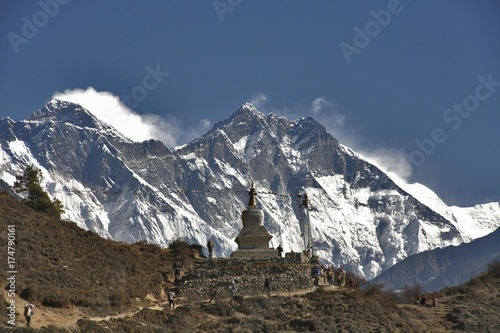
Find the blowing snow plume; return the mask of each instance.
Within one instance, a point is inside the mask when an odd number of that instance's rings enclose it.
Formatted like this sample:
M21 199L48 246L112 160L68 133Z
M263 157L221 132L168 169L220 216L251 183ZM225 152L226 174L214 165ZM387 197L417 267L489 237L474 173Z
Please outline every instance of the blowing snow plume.
M79 104L90 112L99 119L109 124L133 141L141 142L145 140L152 139L161 140L167 147L173 147L179 144L179 138L182 131L178 120L174 119L166 119L162 116L151 114L140 115L129 108L121 101L119 97L114 95L110 92L99 92L89 86L86 90L82 89L66 90L63 92L56 92L51 99L58 99Z

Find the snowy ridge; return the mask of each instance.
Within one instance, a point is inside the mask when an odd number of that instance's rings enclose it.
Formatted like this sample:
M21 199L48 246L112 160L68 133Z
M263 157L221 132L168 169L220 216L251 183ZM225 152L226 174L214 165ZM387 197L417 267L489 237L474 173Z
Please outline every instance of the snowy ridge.
M216 256L229 256L237 247L234 240L241 227L241 211L245 208L248 198L247 190L253 180L258 193L259 208L264 211L265 225L273 236L269 246L275 247L281 243L285 251L302 252L303 246L299 224L306 215L297 195L307 193L310 200L309 208L315 252L323 262L342 266L368 278L372 278L410 255L435 248L459 244L492 232L500 225L500 208L497 202L468 208L448 207L430 190L417 185L410 186L398 185L384 173L347 147L341 145L318 123L310 116L294 121L272 115L265 116L249 103L245 104L198 139L169 151L160 141L131 142L112 127L97 119L81 106L63 101L53 101L24 121L0 120L0 178L12 185L16 176L30 163L43 170L45 189L62 202L66 213L64 217L104 237L131 243L143 240L165 246L177 238L202 245L209 239L214 240Z

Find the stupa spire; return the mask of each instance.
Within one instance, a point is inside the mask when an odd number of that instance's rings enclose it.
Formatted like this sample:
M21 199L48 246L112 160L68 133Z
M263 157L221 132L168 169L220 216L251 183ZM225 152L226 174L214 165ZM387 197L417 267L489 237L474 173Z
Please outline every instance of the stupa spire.
M251 186L250 192L249 190L250 196L248 205L248 209L256 209L257 205L256 197L257 193L255 189L254 190L254 185L253 180Z

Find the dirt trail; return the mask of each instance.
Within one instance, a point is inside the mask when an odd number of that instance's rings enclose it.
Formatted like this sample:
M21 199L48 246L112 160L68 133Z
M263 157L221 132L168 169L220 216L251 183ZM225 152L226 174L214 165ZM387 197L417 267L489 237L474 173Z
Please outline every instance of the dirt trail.
M79 308L74 306L69 308L55 308L43 306L35 302L34 316L32 317L31 324L31 328L40 328L44 326L55 325L53 326L68 328L76 327L77 320L84 318L96 321L100 321L109 320L115 318L123 318L128 316L132 316L146 307L139 306L137 308L113 315L103 316L105 317L94 316L90 316ZM24 307L28 302L17 295L14 298L16 306L16 326L21 327L26 326L26 321L23 315ZM147 307L147 308L160 311L164 308L159 305L159 301L149 298L153 305ZM10 301L6 291L2 289L2 295L6 301Z
M415 322L415 327L421 327L424 331L443 332L452 332L452 323L446 318L453 308L455 306L451 298L443 297L438 300L438 307L426 307L417 305L405 304L397 305L400 309L404 310L408 318ZM436 327L445 328L437 331L436 331ZM424 323L426 324L419 324Z
M42 306L35 303L35 314L32 319L31 323L31 327L36 328L52 325L58 327L69 328L76 328L78 320L83 318L95 321L104 321L113 319L129 317L134 315L145 308L156 311L163 311L165 307L168 303L164 300L158 300L151 297L147 297L152 304L148 306L138 306L134 309L125 311L114 315L100 316L90 316L77 307L63 308L54 308ZM27 302L16 295L15 299L16 303L16 324L20 327L25 326L26 322L22 314L24 307ZM288 296L303 295L315 291L316 287L302 290L277 292L273 292L271 296ZM208 299L195 302L191 302L183 297L176 298L176 306L182 306L208 303ZM342 290L335 286L319 285L327 291L337 291ZM5 300L9 300L7 296L7 292L3 289L2 294ZM265 296L263 292L256 295Z

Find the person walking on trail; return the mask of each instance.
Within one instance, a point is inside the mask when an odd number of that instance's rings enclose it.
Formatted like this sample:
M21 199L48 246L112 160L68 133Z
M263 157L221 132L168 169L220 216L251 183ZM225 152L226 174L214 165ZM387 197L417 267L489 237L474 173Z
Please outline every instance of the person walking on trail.
M211 240L207 242L208 253L209 255L209 260L212 260L213 258L213 252L214 244Z
M342 270L341 277L341 281L342 279L341 283L342 287L345 287L346 277L346 271L344 270Z
M352 277L349 282L349 287L351 290L354 289L354 280Z
M172 268L173 268L174 272L174 277L175 281L179 280L180 279L182 264L178 261L174 261Z
M326 274L327 276L327 282L329 286L331 286L333 285L333 281L334 269L332 265L331 267L329 267Z
M342 285L342 274L343 270L340 266L339 268L337 277L337 281L338 287L341 287Z
M24 316L26 320L26 327L31 327L30 324L31 319L34 314L34 305L30 303L29 303L25 305L24 310Z
M266 278L264 284L264 288L266 292L267 296L270 296L272 292L271 284L271 280L270 278Z
M278 257L281 258L282 258L282 254L284 250L283 249L280 243L276 249L277 253L278 251Z
M426 306L427 300L425 295L422 295L420 302L420 305L425 306Z
M231 282L230 290L232 298L233 297L237 294L236 293L238 288L238 280L234 279L232 279Z
M220 289L218 286L216 289L215 287L211 294L208 303L211 303L213 299L215 302L218 293Z
M321 276L321 269L319 265L315 265L311 270L311 274L313 279L313 282L314 286L319 286L319 279Z
M175 296L175 292L172 290L171 290L167 293L167 297L169 304L169 310L171 309L175 309L175 301L174 303Z

